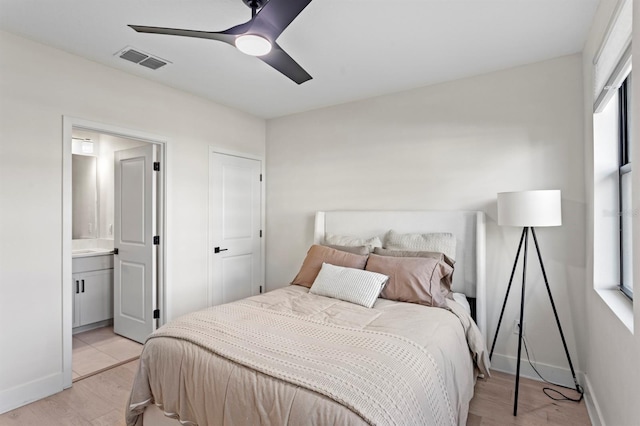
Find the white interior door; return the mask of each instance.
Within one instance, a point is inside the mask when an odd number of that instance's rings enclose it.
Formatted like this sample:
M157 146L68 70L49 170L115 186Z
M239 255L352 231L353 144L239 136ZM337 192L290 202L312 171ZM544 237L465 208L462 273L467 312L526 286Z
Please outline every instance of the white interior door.
M261 162L258 160L212 152L210 158L210 216L211 232L209 248L210 256L209 305L214 305L229 302L260 293L263 285L261 239Z
M154 164L157 160L157 145L151 144L139 147L115 152L115 189L114 246L119 251L114 256L114 332L130 339L143 343L148 335L157 327L154 314L157 304L157 258L159 245L153 243L157 234L157 204L158 172L154 171Z

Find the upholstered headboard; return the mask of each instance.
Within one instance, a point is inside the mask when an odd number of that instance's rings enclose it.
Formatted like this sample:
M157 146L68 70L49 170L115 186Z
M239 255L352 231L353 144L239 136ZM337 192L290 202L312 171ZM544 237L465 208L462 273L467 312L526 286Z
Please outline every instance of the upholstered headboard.
M314 236L314 243L319 244L323 242L325 234L349 235L367 238L378 236L384 243L384 236L391 229L400 233L417 233L450 232L456 237L456 259L453 286L454 291L463 293L470 298L475 298L475 318L480 331L486 336L485 222L484 212L474 211L334 211L316 212Z

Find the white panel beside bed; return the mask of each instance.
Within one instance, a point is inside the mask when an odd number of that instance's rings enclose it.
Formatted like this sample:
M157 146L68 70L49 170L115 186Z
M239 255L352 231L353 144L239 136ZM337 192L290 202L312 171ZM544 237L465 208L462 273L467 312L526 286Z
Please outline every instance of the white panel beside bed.
M486 341L486 328L485 219L485 213L477 211L330 211L316 213L314 235L314 243L322 244L325 234L349 235L367 238L377 236L383 241L386 233L391 229L399 233L420 233L451 232L456 238L456 256L455 271L453 277L453 290L476 299L476 322Z

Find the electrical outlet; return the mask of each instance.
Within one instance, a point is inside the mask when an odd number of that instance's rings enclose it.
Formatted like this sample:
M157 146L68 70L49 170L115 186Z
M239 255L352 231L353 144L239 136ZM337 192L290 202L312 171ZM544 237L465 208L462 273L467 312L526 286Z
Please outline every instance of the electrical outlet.
M513 325L513 334L518 335L519 333L519 322L518 320L514 320ZM522 333L523 335L524 336L526 328L526 322L522 324L524 324Z

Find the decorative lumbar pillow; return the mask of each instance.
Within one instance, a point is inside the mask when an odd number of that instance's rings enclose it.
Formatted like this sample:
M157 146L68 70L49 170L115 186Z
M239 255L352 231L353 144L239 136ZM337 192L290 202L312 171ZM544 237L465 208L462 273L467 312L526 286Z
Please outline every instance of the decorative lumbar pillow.
M441 282L441 289L445 291L445 296L451 299L453 297L451 291L455 260L450 259L447 255L438 252L424 251L396 250L392 250L380 248L375 248L373 253L378 255L396 257L421 257L437 259L444 262L452 268L452 272L443 276Z
M371 308L380 294L388 279L388 276L378 273L344 267L323 263L322 267L308 293L310 293L338 299Z
M340 251L344 251L350 253L362 255L367 255L371 252L367 246L349 246L337 245L323 244L326 246Z
M366 270L383 274L390 277L380 297L391 300L420 304L428 306L442 307L446 305L445 298L451 290L441 283L444 276L452 273L453 269L444 261L436 258L426 257L400 257L382 256L371 254L366 265Z
M439 252L444 254L455 261L456 253L456 237L451 233L437 233L415 234L401 234L391 230L385 236L384 248L392 250L405 250L422 251Z
M368 255L359 255L337 250L329 247L317 245L313 245L309 250L299 272L291 283L307 287L311 287L322 266L323 263L328 263L334 265L347 267L364 270Z
M369 253L373 251L375 247L382 247L382 243L379 237L376 236L371 238L365 239L353 236L342 235L326 234L323 242L327 245L352 246L365 246L369 249Z

